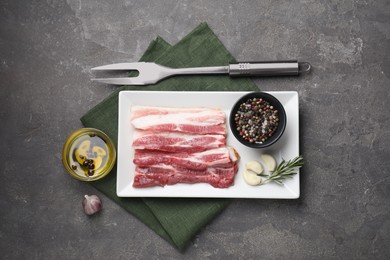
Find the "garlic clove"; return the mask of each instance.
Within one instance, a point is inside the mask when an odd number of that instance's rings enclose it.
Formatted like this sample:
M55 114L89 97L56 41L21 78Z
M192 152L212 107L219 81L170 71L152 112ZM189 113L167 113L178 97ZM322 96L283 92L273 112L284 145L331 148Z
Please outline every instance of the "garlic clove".
M261 184L262 180L262 178L252 171L247 169L246 169L243 174L244 181L249 185L254 186Z
M84 162L87 156L87 152L90 148L91 142L90 140L84 140L80 145L75 151L75 156L77 161L81 164Z
M82 204L85 214L90 215L92 215L98 212L102 209L102 204L100 198L95 195L85 195Z
M102 166L103 159L102 157L98 157L94 159L94 165L95 165L94 169L97 170Z
M99 146L95 146L92 148L92 152L95 153L95 151L97 155L101 157L103 157L107 155L107 152L104 150L105 149Z
M261 164L259 162L255 161L250 161L246 163L246 169L251 171L257 174L261 174L263 172L263 168Z
M268 154L263 154L262 153L261 158L268 169L270 171L274 171L276 167L276 161L272 155Z

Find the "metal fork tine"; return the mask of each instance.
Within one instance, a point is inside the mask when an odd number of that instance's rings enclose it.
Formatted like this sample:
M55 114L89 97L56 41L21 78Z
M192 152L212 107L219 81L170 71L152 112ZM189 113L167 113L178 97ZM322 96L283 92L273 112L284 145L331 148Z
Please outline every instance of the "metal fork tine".
M133 63L120 63L105 65L97 67L91 68L92 71L102 71L107 70L105 71L114 70L139 70L140 68L145 62L135 62Z
M136 77L132 78L96 78L92 79L92 81L96 81L101 83L119 85L145 85L146 83L137 79Z
M93 71L130 71L135 70L139 72L138 76L133 77L105 78L97 78L91 80L95 81L108 84L121 85L140 85L155 84L160 80L170 75L169 73L172 69L153 63L147 62L135 62L133 63L121 63L111 64L97 67L90 69Z

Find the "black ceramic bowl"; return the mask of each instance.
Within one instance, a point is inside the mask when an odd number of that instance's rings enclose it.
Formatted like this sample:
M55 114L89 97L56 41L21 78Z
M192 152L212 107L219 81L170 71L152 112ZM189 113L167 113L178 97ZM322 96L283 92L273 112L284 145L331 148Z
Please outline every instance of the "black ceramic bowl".
M270 94L263 92L253 92L247 94L243 96L236 102L232 108L230 115L229 120L230 127L233 134L237 140L246 146L253 148L265 148L270 146L279 140L283 134L285 129L287 120L285 110L282 104L277 98ZM241 104L244 103L248 100L253 98L260 99L268 102L274 109L278 111L277 114L279 119L277 128L270 137L263 142L250 142L246 140L240 135L240 130L238 132L235 118Z

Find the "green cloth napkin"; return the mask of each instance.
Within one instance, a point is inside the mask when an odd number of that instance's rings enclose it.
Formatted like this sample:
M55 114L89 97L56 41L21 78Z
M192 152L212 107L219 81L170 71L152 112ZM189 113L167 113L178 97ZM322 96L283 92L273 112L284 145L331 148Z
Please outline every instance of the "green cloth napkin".
M230 199L174 198L121 198L116 196L116 168L111 173L101 180L91 184L136 217L181 251L201 229L224 209L229 203ZM201 76L178 76L166 79L155 85L141 86L126 86L120 88L84 115L81 119L84 126L100 129L111 137L113 141L117 144L118 124L118 92L125 90L132 90L189 91L253 91L258 89L250 79L244 78L232 79L225 75L203 75ZM206 23L202 23L173 47L158 36L150 45L140 61L154 61L165 66L176 67L211 66L226 65L230 62L234 62L234 59L210 29ZM174 99L171 106L175 106Z

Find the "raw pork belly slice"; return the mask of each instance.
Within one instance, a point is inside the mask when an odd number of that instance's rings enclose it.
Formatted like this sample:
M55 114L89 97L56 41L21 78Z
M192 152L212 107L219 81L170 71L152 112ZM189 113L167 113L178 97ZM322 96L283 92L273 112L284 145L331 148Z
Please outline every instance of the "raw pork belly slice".
M208 183L214 187L219 188L225 188L229 187L233 184L235 175L239 169L235 163L232 167L224 168L212 167L199 171L190 170L185 168L170 166L170 165L161 164L145 168L136 167L136 174L134 180L133 186L139 188L157 186L173 185L179 183Z
M162 164L171 165L176 167L180 167L193 170L204 170L210 167L232 167L233 163L237 160L235 156L236 156L232 148L224 147L221 148L213 149L202 152L189 154L190 153L169 153L160 151L140 150L135 150L134 160L133 161L135 165L142 167L149 167L158 164Z
M210 112L210 111L223 117L224 118L225 116L222 110L218 109L210 108L181 108L163 107L141 106L132 106L131 111L131 120L141 117L156 115L179 114L186 113L193 113Z
M137 150L142 149L152 150L156 150L168 152L183 152L192 153L199 152L224 146L226 141L225 136L221 135L206 135L186 134L170 132L152 133L154 132L144 133L141 131L143 133L136 134L133 137L133 148Z
M226 134L226 127L225 123L226 121L225 114L222 110L205 108L173 108L155 107L133 106L131 110L132 115L131 122L136 129L145 130L149 130L157 132L165 131L168 132L178 132L200 134Z

